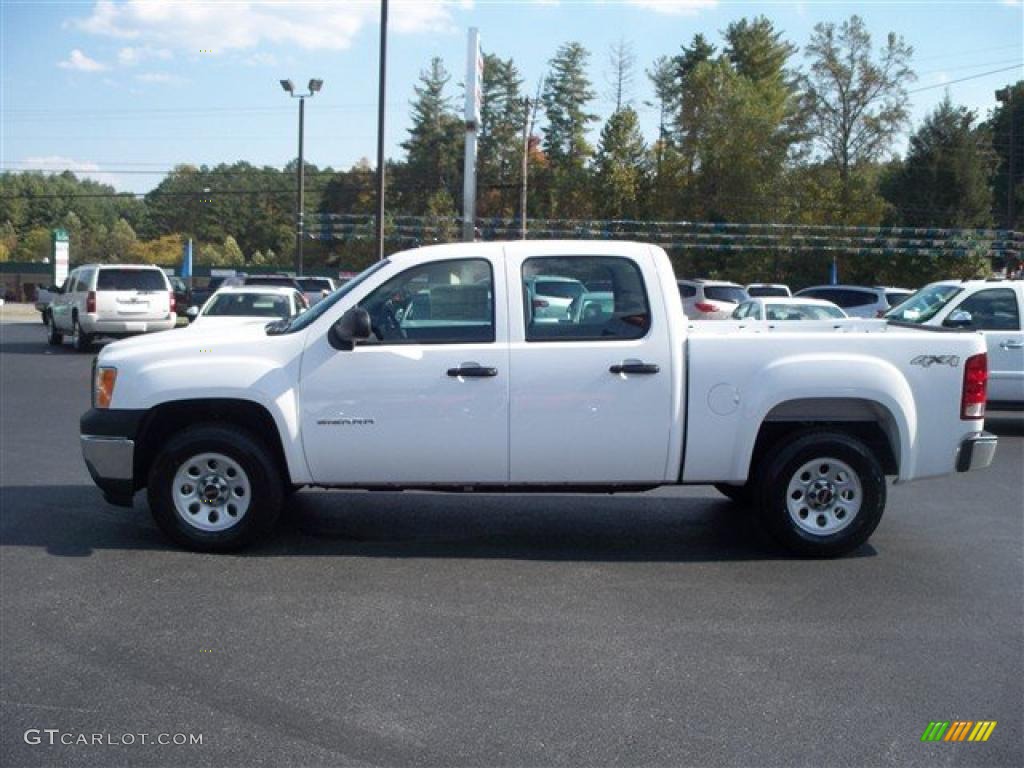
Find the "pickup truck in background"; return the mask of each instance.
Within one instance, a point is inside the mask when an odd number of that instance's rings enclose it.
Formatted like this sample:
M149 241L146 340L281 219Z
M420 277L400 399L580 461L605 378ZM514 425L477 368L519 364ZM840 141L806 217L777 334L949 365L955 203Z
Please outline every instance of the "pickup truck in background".
M892 323L956 330L971 330L980 332L986 340L989 367L988 406L994 409L1024 409L1024 302L1024 280L984 280L942 281L927 285L904 302L887 313L886 318Z
M378 262L305 313L291 319L201 336L181 331L111 343L96 357L92 408L81 418L81 445L88 469L109 502L130 506L135 492L145 488L156 523L173 541L196 550L219 551L241 547L273 528L289 493L304 486L465 491L633 492L672 484L713 484L726 495L753 508L772 535L792 552L812 556L838 556L863 544L879 524L886 502L886 475L902 482L988 466L998 440L983 430L987 373L985 342L979 333L886 327L884 332L778 329L770 333L689 333L671 263L661 248L639 243L573 241L443 244L400 253ZM532 285L554 277L578 282L597 298L563 318L537 317Z

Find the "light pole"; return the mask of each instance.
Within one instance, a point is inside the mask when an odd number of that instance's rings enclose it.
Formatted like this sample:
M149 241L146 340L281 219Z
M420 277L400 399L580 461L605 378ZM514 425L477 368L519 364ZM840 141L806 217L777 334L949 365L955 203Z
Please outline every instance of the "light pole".
M289 79L279 81L281 86L293 98L299 98L298 156L297 183L296 240L295 266L297 275L303 275L304 204L304 104L305 98L311 97L321 90L324 80L316 79L311 79L308 84L308 93L296 93L294 83Z
M380 18L379 67L378 94L377 159L377 211L375 227L375 232L377 255L378 260L384 260L384 213L385 205L384 201L385 193L385 113L388 8L388 0L381 0Z

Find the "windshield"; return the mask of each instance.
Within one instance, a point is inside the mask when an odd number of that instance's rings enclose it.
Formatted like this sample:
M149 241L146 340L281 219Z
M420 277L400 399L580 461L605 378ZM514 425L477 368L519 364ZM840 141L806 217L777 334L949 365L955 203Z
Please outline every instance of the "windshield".
M704 288L704 295L707 300L724 301L738 304L746 301L748 297L743 288L732 286L712 286L706 285Z
M535 294L542 296L549 296L568 299L574 299L583 294L586 289L581 282L573 281L559 281L537 280L535 284Z
M278 294L232 293L226 293L214 296L202 313L204 316L215 317L242 316L280 318L287 318L292 314L289 298Z
M790 294L786 288L779 286L760 285L762 286L752 286L747 289L747 294L751 297L788 297Z
M885 314L885 318L892 321L922 324L931 319L957 295L962 291L961 286L946 284L933 284L920 290L898 306Z
M777 321L782 320L825 320L846 318L845 314L840 308L820 305L800 304L780 304L766 306L767 320Z
M331 290L331 282L326 278L310 278L298 278L298 282L304 291Z
M340 287L302 314L297 315L287 322L268 326L267 332L274 335L295 332L307 327L325 313L345 296L377 271L389 264L389 260L385 259L375 263Z
M245 278L245 285L266 286L291 287L295 287L295 280L286 276L250 276Z

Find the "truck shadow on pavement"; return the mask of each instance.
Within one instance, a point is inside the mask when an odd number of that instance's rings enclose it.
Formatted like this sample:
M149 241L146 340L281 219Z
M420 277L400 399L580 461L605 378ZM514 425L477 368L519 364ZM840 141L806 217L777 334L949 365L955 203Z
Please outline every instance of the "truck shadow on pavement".
M718 497L672 497L656 495L600 496L556 495L468 495L421 493L303 491L292 498L277 531L266 540L234 557L350 556L392 558L452 558L563 561L741 561L790 558L763 533L751 514ZM3 514L0 524L0 547L43 547L51 556L89 557L97 550L174 550L151 521L143 495L137 495L133 511L107 505L92 486L14 486L1 489ZM851 557L875 556L876 552L868 543Z

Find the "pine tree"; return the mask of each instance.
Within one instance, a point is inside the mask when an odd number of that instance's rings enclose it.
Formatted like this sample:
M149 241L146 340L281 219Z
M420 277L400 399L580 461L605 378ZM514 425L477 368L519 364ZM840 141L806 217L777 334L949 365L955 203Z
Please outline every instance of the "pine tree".
M994 168L990 138L987 129L977 126L975 114L966 108L953 105L948 96L926 118L911 138L906 158L891 174L883 186L883 194L896 210L896 224L906 226L984 227L992 225L992 190L989 182Z
M595 159L595 198L598 216L615 219L634 218L638 216L645 171L646 147L639 126L638 114L630 107L625 107L612 115L603 128Z
M464 140L462 123L457 117L445 92L450 76L439 57L433 57L429 69L421 72L419 84L414 86L415 98L412 103L412 125L409 129L409 138L401 144L407 153L407 167L411 189L409 198L417 214L422 212L428 199L440 189L446 189L453 198L460 181L460 162Z
M514 209L515 195L509 195L510 188L519 178L522 150L521 132L527 116L525 103L521 94L522 79L512 59L504 60L493 54L484 54L482 87L481 122L478 135L478 167L479 189L478 210L481 215L510 215Z
M548 209L553 215L588 216L586 161L594 153L586 138L588 127L598 117L586 110L595 95L585 71L589 53L581 44L573 42L561 46L550 63L550 72L545 82L542 98L547 123L543 132L543 146L548 165L547 176Z

